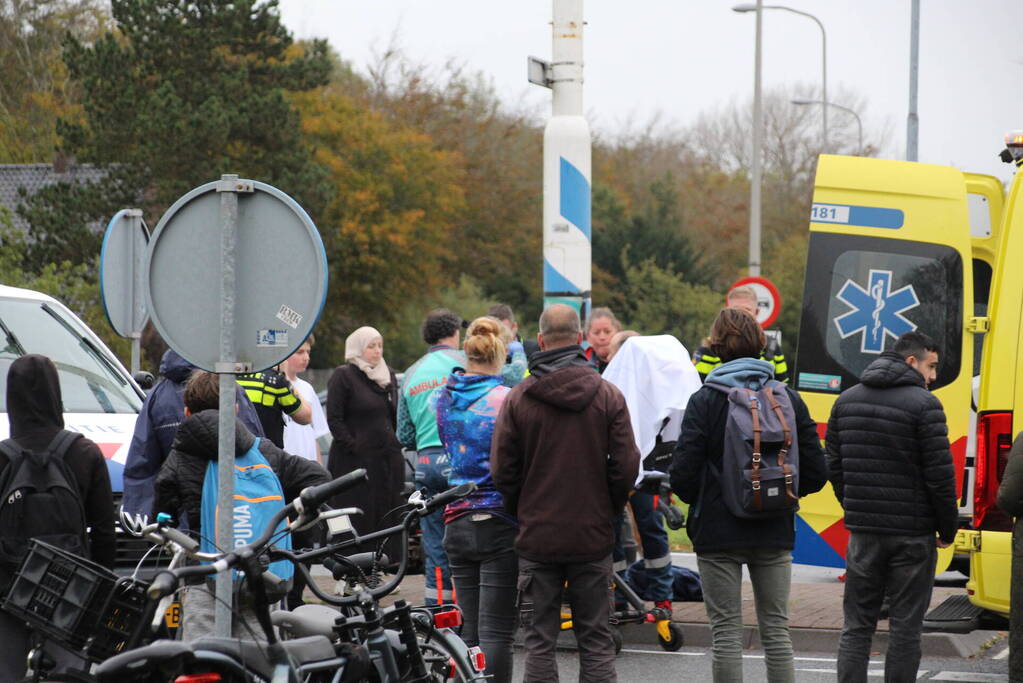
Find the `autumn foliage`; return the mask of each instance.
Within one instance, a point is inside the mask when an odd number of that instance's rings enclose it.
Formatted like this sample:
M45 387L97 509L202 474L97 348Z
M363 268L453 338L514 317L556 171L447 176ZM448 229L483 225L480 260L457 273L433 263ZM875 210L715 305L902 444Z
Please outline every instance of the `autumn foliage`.
M13 235L9 217L0 221L0 281L30 282L66 297L91 319L96 317L95 272L99 236L96 227L130 202L143 207L151 225L185 191L229 172L268 182L296 198L313 217L327 250L331 287L317 337L313 366L328 367L341 361L344 336L359 325L375 325L389 341L387 357L400 370L423 350L414 330L422 313L442 302L471 319L491 301L512 304L528 334L542 306L541 146L545 112L528 111L499 97L485 77L455 64L429 68L390 49L362 73L343 60L346 46L294 42L279 18L276 1L113 0L109 17L91 0L18 0L19 24L0 12L0 36L21 40L22 52L0 52L0 67L9 75L23 59L33 70L0 82L0 163L50 162L55 151L106 170L106 181L85 188L57 187L23 199L17 213L30 224L29 236ZM733 101L683 129L657 118L614 133L597 131L593 152L594 304L613 306L626 324L644 333L676 333L690 348L700 340L728 284L745 272L749 192L749 105ZM812 91L792 85L764 98L769 121L764 194L764 274L777 280L787 305L780 323L789 341L796 333L810 193L818 136L811 113L788 102ZM836 146L851 153L851 133L838 123L830 135ZM281 254L281 272L306 267ZM150 363L161 349L157 339L150 344Z

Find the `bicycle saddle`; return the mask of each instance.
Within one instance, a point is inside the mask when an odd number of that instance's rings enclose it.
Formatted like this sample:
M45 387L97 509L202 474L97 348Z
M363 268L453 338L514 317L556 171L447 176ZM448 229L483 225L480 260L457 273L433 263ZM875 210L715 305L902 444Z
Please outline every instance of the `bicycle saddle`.
M333 627L336 619L341 615L338 610L321 605L311 604L305 604L291 611L277 610L271 613L271 620L274 625L286 629L293 637L322 636L334 639Z
M205 637L189 642L198 659L202 657L203 650L226 655L243 664L247 668L267 679L273 675L273 668L266 655L266 642L216 637ZM282 642L285 649L298 666L320 661L334 659L336 656L333 644L324 636L312 636Z

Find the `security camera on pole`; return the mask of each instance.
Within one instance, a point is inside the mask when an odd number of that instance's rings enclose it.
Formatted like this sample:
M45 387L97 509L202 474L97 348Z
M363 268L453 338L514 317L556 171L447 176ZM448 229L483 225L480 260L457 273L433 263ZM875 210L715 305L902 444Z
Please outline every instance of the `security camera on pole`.
M589 126L583 114L583 0L553 0L553 61L549 63L531 56L528 61L530 82L552 89L552 114L544 131L544 203L543 214L544 236L544 308L559 302L574 306L585 321L590 309L591 289L591 140Z

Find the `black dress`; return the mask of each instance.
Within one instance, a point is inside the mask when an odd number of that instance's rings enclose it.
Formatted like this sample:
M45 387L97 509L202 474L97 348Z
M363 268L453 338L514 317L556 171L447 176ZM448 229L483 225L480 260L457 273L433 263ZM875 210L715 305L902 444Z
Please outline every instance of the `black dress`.
M337 495L330 503L335 507L359 507L364 514L351 519L358 533L363 534L396 524L400 519L395 513L384 520L386 514L401 504L400 495L404 486L404 458L395 433L398 398L396 380L392 370L389 387L382 388L354 364L346 364L335 369L329 383L326 414L333 441L329 452L328 469L335 478L359 468L367 469L369 482Z

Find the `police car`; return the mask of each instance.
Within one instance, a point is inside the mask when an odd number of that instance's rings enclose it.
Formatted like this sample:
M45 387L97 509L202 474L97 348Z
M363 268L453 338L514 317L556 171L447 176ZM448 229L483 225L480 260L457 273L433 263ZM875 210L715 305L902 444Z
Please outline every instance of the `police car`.
M123 470L136 419L144 398L143 391L106 345L71 311L55 299L39 292L0 285L0 408L4 414L0 422L0 439L9 437L9 422L6 418L6 389L7 371L13 361L24 354L41 354L51 358L57 369L65 412L64 419L66 428L83 434L97 444L106 460L117 510L123 488ZM131 570L148 544L143 540L130 538L118 528L118 569Z

